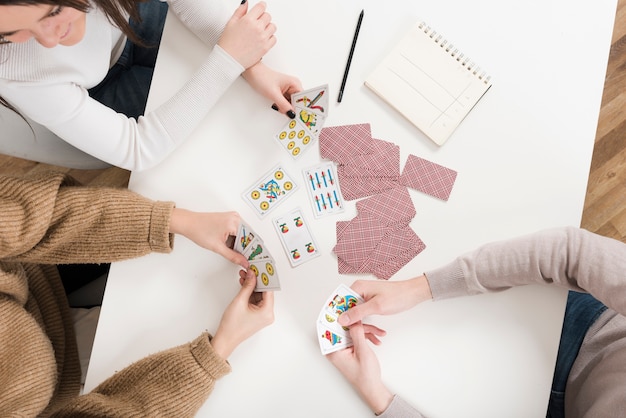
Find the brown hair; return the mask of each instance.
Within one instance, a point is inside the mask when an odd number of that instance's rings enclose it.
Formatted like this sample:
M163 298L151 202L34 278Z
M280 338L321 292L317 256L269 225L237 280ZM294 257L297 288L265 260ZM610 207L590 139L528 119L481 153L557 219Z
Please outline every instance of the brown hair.
M136 35L132 29L126 16L128 16L139 23L141 19L138 8L138 3L143 2L148 0L92 0L97 7L104 12L110 23L117 27L134 43L145 47L144 42ZM0 0L0 6L17 5L21 5L25 6L43 4L56 6L71 7L87 14L91 8L89 0ZM4 106L23 116L9 103L5 99L0 96L0 105ZM3 43L11 43L9 42L0 42L0 48Z

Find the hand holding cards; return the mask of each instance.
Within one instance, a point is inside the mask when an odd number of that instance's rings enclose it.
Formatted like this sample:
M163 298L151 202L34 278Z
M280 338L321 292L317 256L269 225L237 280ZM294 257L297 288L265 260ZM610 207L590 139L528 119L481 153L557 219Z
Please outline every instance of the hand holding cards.
M269 291L280 290L280 284L273 257L270 254L265 245L258 235L246 224L242 222L232 243L232 248L236 251L244 255L250 263L250 268L255 274L257 278L257 283L255 291ZM229 247L231 242L228 241Z
M318 87L297 93L292 95L291 102L295 109L296 117L288 122L275 136L278 143L295 159L314 142L318 137L327 115L329 106L328 93L328 85L324 85Z
M322 308L318 317L317 324L317 337L323 355L349 347L353 345L352 339L349 334L348 328L340 325L337 320L340 315L352 307L364 302L364 299L357 293L342 283L330 296Z

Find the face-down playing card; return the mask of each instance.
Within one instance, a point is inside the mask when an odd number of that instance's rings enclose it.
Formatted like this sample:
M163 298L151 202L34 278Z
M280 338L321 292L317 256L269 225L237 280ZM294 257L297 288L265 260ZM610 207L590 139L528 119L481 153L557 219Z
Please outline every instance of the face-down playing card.
M297 185L281 166L277 165L251 186L242 196L245 200L261 218L289 196L293 191L297 189Z

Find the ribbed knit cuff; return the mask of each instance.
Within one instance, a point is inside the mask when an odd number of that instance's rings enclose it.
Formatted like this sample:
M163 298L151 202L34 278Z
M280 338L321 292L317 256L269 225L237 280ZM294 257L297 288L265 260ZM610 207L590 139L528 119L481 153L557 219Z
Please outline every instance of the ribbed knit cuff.
M172 211L175 206L174 202L155 202L151 214L149 236L149 244L153 252L169 253L172 250L174 242L174 234L169 234L169 228Z
M203 333L202 335L191 342L191 352L198 363L200 365L216 380L231 372L231 367L228 362L218 355L214 350L210 342L211 336L207 333Z
M466 282L462 267L459 261L456 260L442 267L425 273L425 275L429 283L432 295L434 300L444 299L467 295L470 293Z
M395 394L391 403L384 412L377 416L384 418L419 418L423 417L417 410L410 405L403 399Z

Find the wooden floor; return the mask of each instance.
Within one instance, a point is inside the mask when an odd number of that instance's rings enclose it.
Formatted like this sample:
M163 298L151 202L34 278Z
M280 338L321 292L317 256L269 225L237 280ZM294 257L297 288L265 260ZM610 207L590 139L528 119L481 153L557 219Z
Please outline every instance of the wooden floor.
M581 227L626 242L626 0L619 0L601 108ZM46 165L0 155L0 173L25 173L34 171L47 170L52 168L68 172L84 184L127 187L130 172L117 168L101 170L74 170Z

